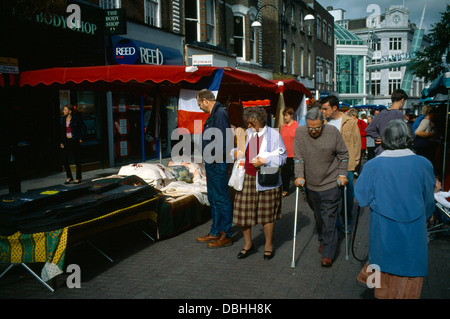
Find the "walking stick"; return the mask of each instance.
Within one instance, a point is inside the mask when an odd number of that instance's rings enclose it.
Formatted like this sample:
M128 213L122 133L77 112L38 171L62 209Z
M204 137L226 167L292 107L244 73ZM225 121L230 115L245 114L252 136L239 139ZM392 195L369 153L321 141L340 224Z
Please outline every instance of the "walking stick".
M345 236L345 246L346 254L345 259L348 260L349 260L348 247L348 233L347 229L348 227L348 223L347 200L347 187L345 184L344 189L344 209L345 215L344 219L345 226L344 230Z
M296 186L296 193L295 212L294 230L293 237L293 248L292 255L291 268L295 268L296 267L295 262L295 247L296 241L297 223L298 204L299 188L300 187Z

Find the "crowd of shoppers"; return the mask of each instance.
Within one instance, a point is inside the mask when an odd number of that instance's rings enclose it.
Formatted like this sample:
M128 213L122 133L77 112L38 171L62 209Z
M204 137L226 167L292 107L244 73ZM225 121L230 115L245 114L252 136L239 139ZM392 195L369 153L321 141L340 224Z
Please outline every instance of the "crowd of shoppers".
M405 117L402 110L408 98L403 90L395 90L392 95L392 107L368 116L364 113L359 117L356 109L351 109L348 115L339 108L339 100L332 95L314 103L302 119L295 119L295 109L288 107L283 111L284 123L279 132L267 125L267 113L262 107L245 108L243 117L246 130L244 151L231 153L245 161L242 189L237 191L232 204L229 199L227 180L228 163L205 163L207 169L208 195L211 205L213 224L208 235L198 238L198 242L208 242L209 248L231 246L231 224L241 227L244 243L237 256L238 260L246 258L255 252L251 230L254 225L261 224L265 235L264 260L271 260L276 253L273 244L274 222L281 218L282 197L288 196L291 181L293 176L295 187L305 187L307 201L313 211L319 243L318 250L322 257L320 263L322 267L331 267L334 261L340 231L351 233L351 229L342 229L343 191L347 190L348 225L352 224L353 203L355 199L361 207L370 206L369 258L357 279L365 283L374 265L381 274L381 281L374 292L377 298L419 298L423 280L427 273L427 248L426 223L435 210L434 201L435 174L433 164L434 149L430 146L438 134L433 123L434 109L425 109L422 118ZM210 93L201 92L197 97L200 108L211 114L205 124L204 131L212 127L224 130L230 127L226 112ZM270 169L274 180L267 185L265 176L259 175L266 169ZM362 166L362 159L368 160Z

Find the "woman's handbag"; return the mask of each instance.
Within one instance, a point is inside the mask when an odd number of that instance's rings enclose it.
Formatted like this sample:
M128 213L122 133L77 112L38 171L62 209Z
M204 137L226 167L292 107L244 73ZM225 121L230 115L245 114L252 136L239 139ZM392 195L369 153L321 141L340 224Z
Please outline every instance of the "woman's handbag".
M279 169L275 170L277 171L273 173L271 173L265 171L270 171L274 168L270 168L262 169L258 166L257 173L257 180L259 185L264 186L275 186L278 184L279 180Z

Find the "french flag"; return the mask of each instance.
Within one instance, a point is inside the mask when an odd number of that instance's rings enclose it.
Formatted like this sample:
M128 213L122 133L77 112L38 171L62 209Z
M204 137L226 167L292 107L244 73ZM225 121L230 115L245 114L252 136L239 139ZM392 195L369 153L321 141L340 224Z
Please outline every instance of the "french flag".
M199 90L181 89L180 92L178 106L178 128L185 128L192 134L201 134L205 121L209 117L209 113L204 113L198 105L196 97ZM225 69L217 69L212 76L211 80L205 88L209 89L214 94L216 98L218 93L224 70ZM201 121L201 126L198 125L194 126L194 121Z

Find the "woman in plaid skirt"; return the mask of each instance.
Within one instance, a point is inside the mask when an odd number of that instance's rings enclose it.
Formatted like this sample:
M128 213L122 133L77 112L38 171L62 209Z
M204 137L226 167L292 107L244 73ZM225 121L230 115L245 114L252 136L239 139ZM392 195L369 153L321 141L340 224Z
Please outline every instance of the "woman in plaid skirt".
M251 231L251 227L262 223L266 240L265 244L264 259L269 261L274 255L274 249L272 243L274 220L281 219L281 185L282 183L279 169L286 161L286 152L284 144L280 134L275 130L266 126L267 118L267 113L263 108L253 107L244 109L243 118L248 127L246 141L245 154L238 154L235 151L235 157L241 157L245 156L245 175L242 191L237 191L234 203L233 212L233 223L242 227L245 243L243 248L238 255L238 259L242 259L247 257L255 251L252 241ZM278 171L278 183L274 186L263 186L258 183L257 174L257 169L264 169L271 170Z

